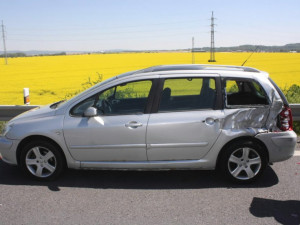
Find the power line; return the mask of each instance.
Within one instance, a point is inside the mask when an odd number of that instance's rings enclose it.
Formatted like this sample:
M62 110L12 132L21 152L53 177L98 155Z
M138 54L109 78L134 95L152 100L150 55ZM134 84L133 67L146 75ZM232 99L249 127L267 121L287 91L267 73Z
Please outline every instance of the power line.
M6 44L5 39L5 35L4 28L3 19L2 22L2 34L3 40L4 52L5 64L7 65L8 64L7 59Z
M208 62L216 62L215 57L215 50L214 35L214 25L215 27L214 21L215 17L214 19L213 11L212 10L211 23L211 40L210 55L210 60L209 58Z

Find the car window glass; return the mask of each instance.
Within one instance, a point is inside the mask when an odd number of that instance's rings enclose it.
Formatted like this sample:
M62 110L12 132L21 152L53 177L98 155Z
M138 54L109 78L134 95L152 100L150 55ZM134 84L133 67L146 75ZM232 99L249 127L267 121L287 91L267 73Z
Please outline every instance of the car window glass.
M126 83L110 88L85 100L73 107L71 111L71 115L78 116L83 116L85 110L89 107L95 107L99 115L107 115L126 114L143 113L147 103L149 93L152 85L152 81L148 80Z
M226 83L226 93L238 93L239 89L238 90L237 82L233 80L227 80Z
M93 106L95 102L95 96L91 96L93 97L88 98L75 106L76 107L73 107L71 111L71 115L76 116L83 116L84 113L87 108Z
M216 90L216 88L215 79L209 79L209 88L214 89L212 90Z
M213 108L216 96L215 81L213 78L181 78L177 79L166 79L164 84L160 99L159 107L158 112L168 111L189 110Z
M113 96L115 92L116 87L112 87L114 88L111 88L107 90L104 91L99 95L98 100L101 99L101 100L105 99L109 99L109 98L113 97Z
M115 99L131 99L136 98L134 99L141 98L147 98L152 84L152 82L147 80L148 81L143 81L127 83L117 86L115 95Z
M248 80L239 80L229 79L231 80L226 80L226 89L225 87L226 92L227 106L232 105L267 105L268 103L267 97L266 94L263 89L256 81Z
M98 111L105 115L126 114L143 113L147 103L149 93L152 85L152 81L148 80L143 80L145 81L141 81L126 83L119 85L103 92L99 96L96 105Z
M251 83L253 83L253 87L255 88L257 95L259 95L263 97L267 96L266 95L266 94L262 88L258 83L254 82Z

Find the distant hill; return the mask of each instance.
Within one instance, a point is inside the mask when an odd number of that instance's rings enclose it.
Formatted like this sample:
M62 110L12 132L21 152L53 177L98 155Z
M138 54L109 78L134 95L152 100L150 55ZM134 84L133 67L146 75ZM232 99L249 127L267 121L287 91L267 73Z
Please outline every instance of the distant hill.
M243 45L231 47L218 47L214 49L218 52L226 52L245 51L254 51L257 47L257 51L272 52L288 52L293 51L300 52L300 43L294 43L292 44L288 44L281 46L274 46L256 45ZM205 48L201 48L201 50L207 51L211 51L209 47L203 47Z
M31 56L46 55L62 55L62 53L67 54L83 54L87 52L79 51L55 51L39 50L21 51L17 50L13 50L11 51L7 51L7 53L8 55L21 54L21 55L24 54L27 56ZM5 53L2 51L0 51L0 57Z
M97 53L111 53L134 52L154 52L169 51L167 52L174 51L191 51L191 49L185 49L163 50L133 50L115 49L110 50L102 51L90 51L92 52L84 51L49 51L45 50L45 51L40 50L22 51L14 50L16 51L8 51L8 56L13 57L31 56L58 55L82 54ZM217 52L247 52L256 50L262 52L300 52L300 43L291 43L293 44L288 44L281 46L276 46L254 45L244 45L228 47L216 47L215 50ZM210 47L205 47L201 48L194 48L195 52L205 52L210 51ZM3 51L0 51L0 57L3 57Z

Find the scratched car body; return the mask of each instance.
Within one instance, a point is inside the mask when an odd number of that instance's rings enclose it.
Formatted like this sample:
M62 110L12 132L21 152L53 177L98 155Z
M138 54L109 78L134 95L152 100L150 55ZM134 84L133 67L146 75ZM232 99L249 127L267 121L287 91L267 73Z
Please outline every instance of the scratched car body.
M38 108L20 115L8 122L0 139L0 150L3 160L10 164L18 165L31 177L42 180L53 179L60 175L65 168L85 169L158 170L178 169L209 170L217 169L231 180L242 183L252 182L261 176L267 165L288 159L293 156L296 143L296 135L292 129L292 117L288 102L278 87L269 77L268 73L253 68L245 67L214 65L164 65L122 74L100 83L69 100Z

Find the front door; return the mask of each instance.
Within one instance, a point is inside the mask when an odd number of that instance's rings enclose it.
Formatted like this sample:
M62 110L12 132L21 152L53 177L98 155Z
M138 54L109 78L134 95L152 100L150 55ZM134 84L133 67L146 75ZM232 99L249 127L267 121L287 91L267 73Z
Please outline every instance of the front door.
M145 143L147 123L150 115L145 113L145 109L147 105L149 95L152 84L152 80L144 80L135 82L121 84L108 89L90 97L82 101L73 107L65 118L64 125L64 137L71 154L75 160L100 162L103 161L147 161L146 148L146 143ZM84 117L84 111L89 107L93 107L97 109L99 115L92 117Z

